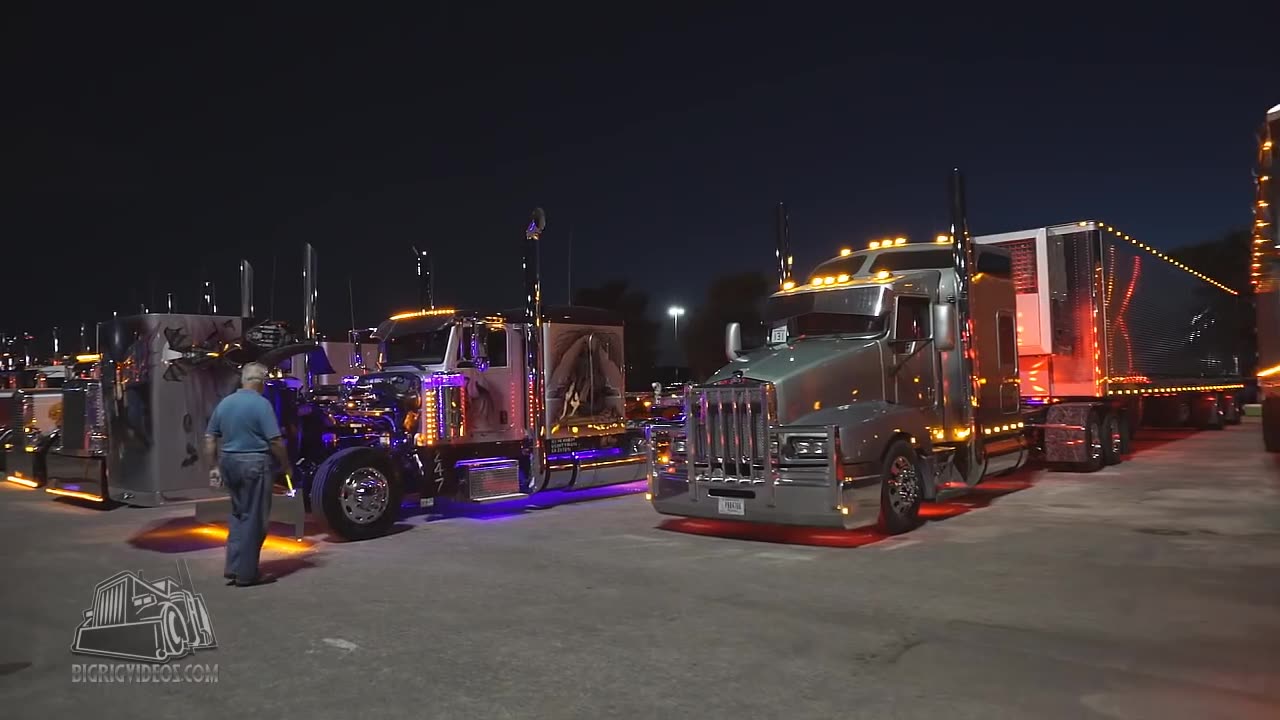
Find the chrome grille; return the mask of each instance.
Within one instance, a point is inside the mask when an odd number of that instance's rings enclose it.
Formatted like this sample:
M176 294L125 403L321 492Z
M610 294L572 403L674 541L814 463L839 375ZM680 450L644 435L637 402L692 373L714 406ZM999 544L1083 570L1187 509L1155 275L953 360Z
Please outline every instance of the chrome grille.
M686 438L692 472L697 479L715 482L764 483L772 474L771 450L769 440L770 419L774 416L772 385L744 382L690 389L686 414Z
M494 461L469 465L459 463L466 471L468 494L470 500L482 500L520 494L518 460L509 461Z

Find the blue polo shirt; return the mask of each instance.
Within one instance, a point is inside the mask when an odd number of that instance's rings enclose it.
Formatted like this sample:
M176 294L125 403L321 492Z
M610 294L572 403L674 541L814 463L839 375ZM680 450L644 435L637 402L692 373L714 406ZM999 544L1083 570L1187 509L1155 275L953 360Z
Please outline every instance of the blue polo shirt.
M242 388L226 397L217 405L209 422L207 434L220 438L222 453L241 453L268 452L270 441L281 436L273 405L257 391Z

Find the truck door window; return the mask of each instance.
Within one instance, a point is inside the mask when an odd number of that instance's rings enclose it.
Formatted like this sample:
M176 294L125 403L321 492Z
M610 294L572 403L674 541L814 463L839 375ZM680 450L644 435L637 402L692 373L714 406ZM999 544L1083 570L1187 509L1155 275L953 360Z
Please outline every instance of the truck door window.
M490 367L507 367L507 341L506 328L499 326L497 327L491 327L487 335L486 348Z
M897 340L921 340L931 337L930 326L930 304L927 298L915 297L899 297L897 303L897 312L894 337Z
M999 312L997 316L997 336L999 367L1004 368L1010 368L1016 366L1016 329L1013 315L1008 312Z

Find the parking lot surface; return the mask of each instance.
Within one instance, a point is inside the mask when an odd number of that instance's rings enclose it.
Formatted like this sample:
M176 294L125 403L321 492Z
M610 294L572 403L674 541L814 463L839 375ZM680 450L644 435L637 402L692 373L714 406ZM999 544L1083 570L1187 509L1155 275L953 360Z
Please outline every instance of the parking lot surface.
M766 528L659 517L632 485L607 498L556 497L550 506L476 517L409 516L392 536L354 544L273 536L264 554L265 566L283 577L274 585L236 589L222 584L222 530L193 523L191 507L94 509L7 484L0 488L0 713L9 718L437 717L442 718L1161 718L1280 718L1280 465L1263 451L1256 423L1217 432L1149 431L1125 463L1090 475L1030 470L991 482L969 495L924 508L926 524L907 535ZM186 561L196 591L203 596L217 645L173 662L217 665L217 683L86 682L73 665L114 661L70 652L97 584L126 569L153 581L175 573L175 561Z

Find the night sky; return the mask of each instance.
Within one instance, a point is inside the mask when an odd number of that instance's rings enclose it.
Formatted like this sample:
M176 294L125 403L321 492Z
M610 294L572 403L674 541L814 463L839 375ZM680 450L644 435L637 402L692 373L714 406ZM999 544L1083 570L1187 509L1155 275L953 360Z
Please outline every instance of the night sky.
M75 11L47 2L43 11L9 9L0 31L3 78L3 279L0 283L0 330L44 331L92 320L176 293L180 310L194 311L200 279L214 279L224 313L238 307L236 263L243 256L256 265L259 315L268 314L275 259L275 317L300 319L302 243L313 242L320 257L320 328L334 333L349 325L348 277L361 326L416 303L410 245L434 251L440 305L514 306L520 298L520 240L529 210L541 204L549 219L543 254L546 299L564 301L571 231L574 287L621 277L649 289L656 310L700 300L702 281L722 271L772 268L772 211L779 199L789 202L797 266L802 272L838 249L894 233L926 238L946 227L946 172L958 164L969 176L970 226L978 234L1098 217L1162 249L1209 239L1249 222L1254 131L1280 95L1275 19L1257 15L1268 3L1197 5L1196 15L1179 16L1167 6L1148 16L1048 14L1048 6L1025 5L1022 14L943 16L911 3L909 16L890 18L863 11L805 12L795 3L763 5L769 12L597 4L585 11L463 3L423 3L407 12L285 10L238 15L185 3L167 13L124 15L113 2Z

